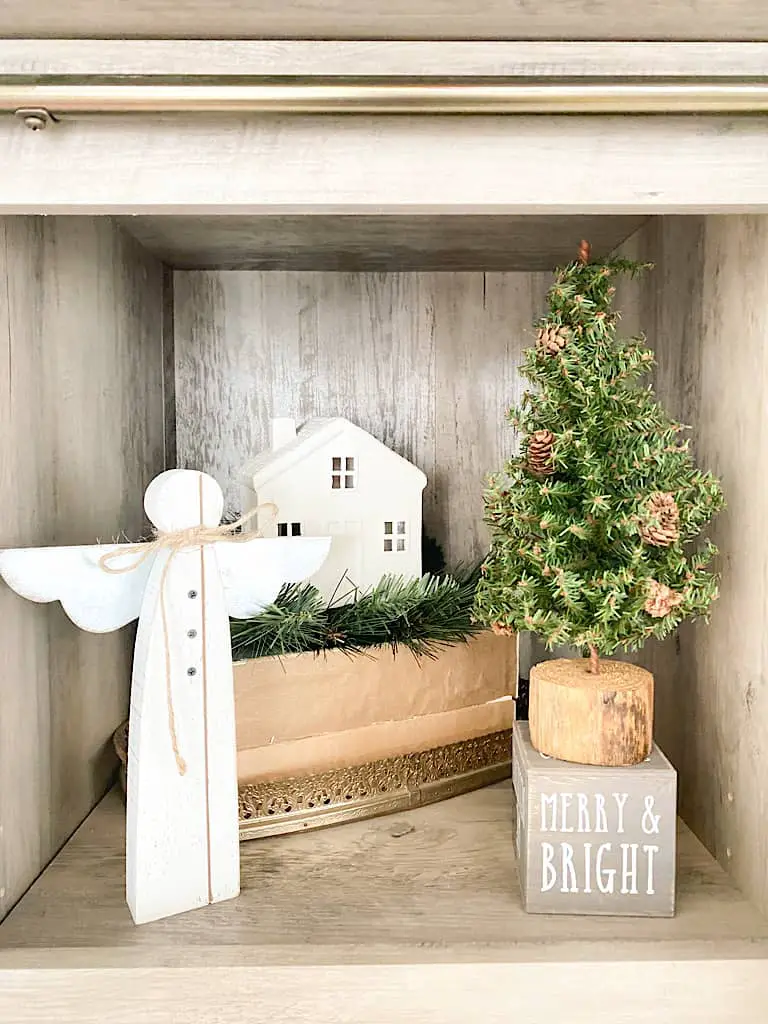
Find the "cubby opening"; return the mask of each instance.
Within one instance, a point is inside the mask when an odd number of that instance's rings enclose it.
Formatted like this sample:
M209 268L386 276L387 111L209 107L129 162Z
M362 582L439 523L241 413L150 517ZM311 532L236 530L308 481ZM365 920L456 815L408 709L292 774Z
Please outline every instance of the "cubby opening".
M543 305L552 267L573 257L581 238L589 238L597 255L619 249L657 264L645 279L624 285L616 300L626 332L644 331L657 354L656 389L671 413L690 425L698 460L723 478L728 505L710 533L722 551L723 589L710 624L685 627L674 641L643 652L657 679L657 739L680 773L680 813L755 906L768 911L768 824L763 813L768 745L763 661L764 521L762 390L768 371L768 216L312 216L282 217L0 217L0 335L4 345L3 516L0 546L88 543L122 532L135 539L143 532L142 496L151 477L170 464L201 468L221 480L231 511L239 510L241 468L268 443L270 418L345 414L426 471L425 527L451 564L480 558L488 541L482 522L482 479L513 451L514 437L503 416L525 388L516 369ZM0 611L5 627L0 795L0 917L9 911L109 788L115 772L109 737L127 711L130 637L80 634L56 606L32 606L1 588ZM161 944L199 945L203 917L131 932L122 902L118 804L111 795L0 929L0 950L98 944L133 947L150 959ZM768 928L692 839L681 889L681 917L665 935L701 956L768 956ZM471 801L461 798L461 845L448 856L470 857L472 879L461 912L477 915L475 932L445 926L446 945L516 943L515 935L489 921ZM450 819L437 810L424 813L421 876L430 891L426 860L440 861L439 833ZM571 939L631 942L630 931L580 923L566 933ZM497 830L488 842L500 843L511 795L490 790L483 803ZM48 932L41 908L51 898L78 919ZM383 545L416 542L383 514ZM382 926L370 921L372 941L396 941L386 910ZM516 882L511 866L505 889L498 875L496 899L515 901ZM339 487L360 469L340 452ZM729 952L705 945L721 938L726 904ZM642 931L649 944L663 934L659 923ZM300 905L309 916L319 905L306 892ZM229 928L225 908L208 919ZM440 942L429 929L417 942ZM254 866L249 886L264 882Z

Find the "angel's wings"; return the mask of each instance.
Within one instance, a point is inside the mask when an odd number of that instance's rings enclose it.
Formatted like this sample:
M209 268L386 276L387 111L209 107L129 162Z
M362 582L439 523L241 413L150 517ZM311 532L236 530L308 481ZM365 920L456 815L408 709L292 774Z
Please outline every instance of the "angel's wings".
M13 590L29 600L44 603L59 600L70 619L82 629L97 633L112 631L139 617L148 577L155 559L148 557L136 564L144 546L139 544L12 549L0 552L0 575ZM275 599L283 583L305 580L320 568L330 548L331 537L266 539L258 538L245 542L215 542L215 548L228 611L233 618L246 618L256 614ZM102 556L119 548L123 552L110 560L110 568L126 570L118 573L106 573L98 563Z
M42 603L59 600L70 619L80 628L96 633L113 631L138 618L148 576L155 558L149 557L132 569L142 552L144 545L93 545L89 546L11 549L0 552L0 575L13 590L26 599ZM115 574L104 571L98 563L101 556L119 548L126 552L110 559L110 568L126 570Z
M258 613L276 598L283 583L302 581L313 575L322 565L330 549L331 537L303 537L299 538L256 538L247 542L216 542L215 549L228 611L231 618L247 618Z

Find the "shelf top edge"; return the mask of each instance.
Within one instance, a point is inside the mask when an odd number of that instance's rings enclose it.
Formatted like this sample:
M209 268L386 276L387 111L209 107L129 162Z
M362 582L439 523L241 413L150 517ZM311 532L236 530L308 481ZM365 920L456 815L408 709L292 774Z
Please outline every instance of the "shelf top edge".
M292 945L279 948L249 944L150 947L112 946L21 948L0 950L0 980L5 972L35 970L79 971L86 969L94 971L177 971L181 968L198 969L246 968L266 972L279 968L309 969L338 966L353 969L460 964L480 967L498 965L603 963L607 964L704 962L709 964L753 961L763 977L768 956L768 940L762 939L726 938L714 944L711 939L676 941L595 941L549 940L545 943L522 940L513 944L483 946L477 943L455 944L431 948L405 941L398 945L332 946Z

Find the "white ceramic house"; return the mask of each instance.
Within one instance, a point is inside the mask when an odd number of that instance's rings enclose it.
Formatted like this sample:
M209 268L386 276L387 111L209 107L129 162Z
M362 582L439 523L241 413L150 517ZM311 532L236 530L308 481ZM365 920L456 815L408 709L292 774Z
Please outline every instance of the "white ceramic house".
M356 588L364 591L377 583L385 573L417 578L421 573L422 495L426 482L425 473L344 417L311 419L297 432L294 419L272 420L272 446L246 468L250 503L272 503L278 508L278 516L261 515L259 525L264 536L332 536L331 549L321 570L311 580L329 601L349 599Z

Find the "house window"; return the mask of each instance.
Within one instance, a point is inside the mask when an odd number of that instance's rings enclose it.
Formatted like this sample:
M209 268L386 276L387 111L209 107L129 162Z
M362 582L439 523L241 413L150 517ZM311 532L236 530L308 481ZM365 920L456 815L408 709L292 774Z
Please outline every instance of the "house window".
M346 456L348 457L332 457L332 489L354 489L356 485L356 461L354 457Z
M277 523L277 531L278 537L286 537L290 535L293 536L301 536L301 524L297 522L292 523L282 522Z
M405 552L407 549L407 525L405 521L384 521L384 552Z

